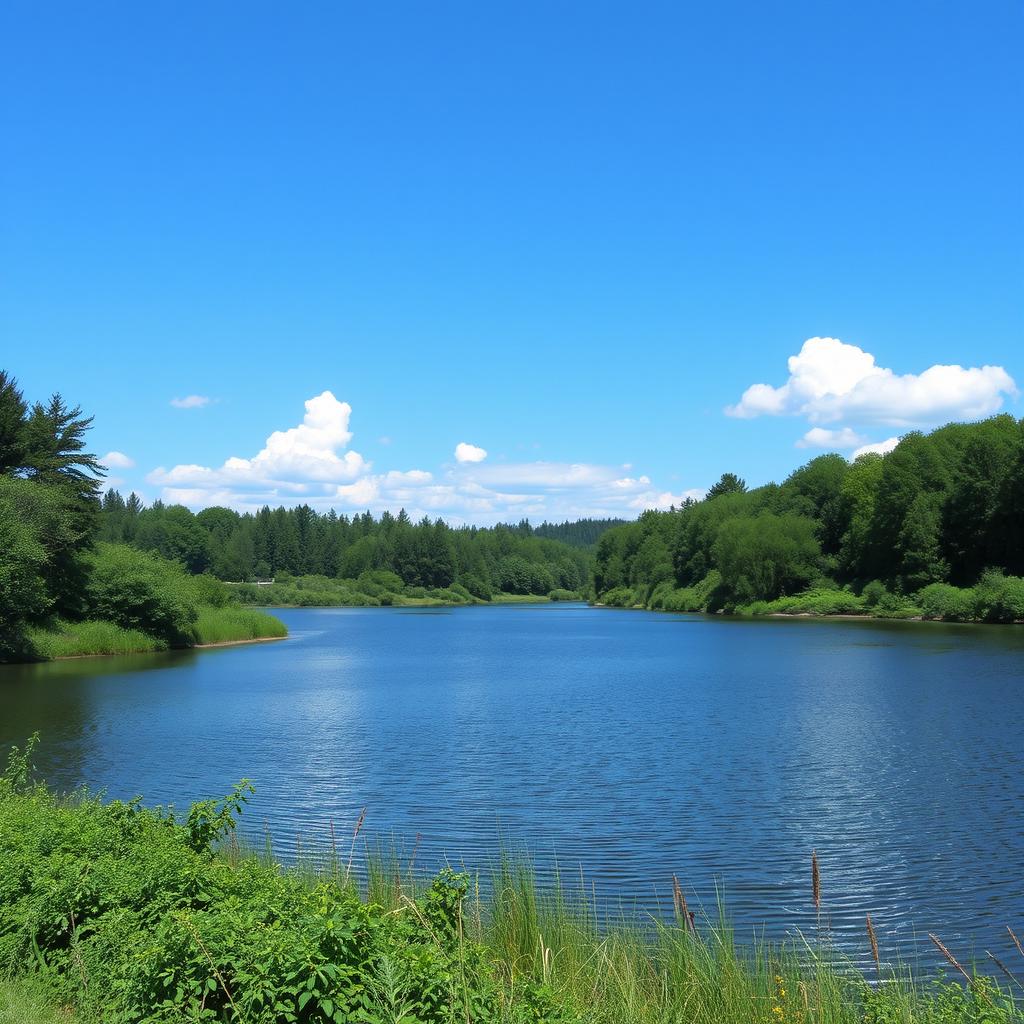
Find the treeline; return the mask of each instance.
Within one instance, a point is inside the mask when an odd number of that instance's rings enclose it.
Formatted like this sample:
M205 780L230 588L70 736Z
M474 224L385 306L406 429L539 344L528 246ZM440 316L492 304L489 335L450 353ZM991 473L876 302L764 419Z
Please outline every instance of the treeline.
M192 573L208 572L222 580L234 582L266 581L282 575L365 582L375 573L391 573L399 582L398 589L449 590L455 585L477 599L488 600L496 593L544 595L560 590L578 592L588 587L593 554L584 547L546 538L530 525L450 528L443 520L424 518L414 523L403 509L396 515L384 511L377 519L368 512L351 516L318 512L306 505L241 514L225 507L211 507L195 513L182 506L158 502L146 508L134 493L126 499L111 489L102 498L100 537L114 543L126 543L180 562ZM597 528L585 525L576 535L564 526L547 528L581 538ZM351 591L373 592L353 586Z
M285 628L270 616L230 607L231 594L212 577L191 577L175 562L127 546L102 543L99 491L104 468L86 448L85 436L93 420L55 394L48 402L29 405L12 377L0 370L0 661L77 654L118 653L283 634Z
M638 521L607 531L598 543L594 579L595 592L604 603L682 610L813 611L872 611L883 614L1011 621L1024 618L1024 493L1024 422L1002 415L976 424L951 424L929 433L910 432L889 455L865 454L851 464L840 455L823 455L800 467L783 482L750 490L734 474L725 474L704 499L666 512L646 512Z

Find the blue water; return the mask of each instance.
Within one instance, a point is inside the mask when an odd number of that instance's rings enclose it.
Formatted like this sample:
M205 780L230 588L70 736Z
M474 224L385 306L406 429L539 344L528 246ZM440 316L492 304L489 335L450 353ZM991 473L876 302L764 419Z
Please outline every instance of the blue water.
M259 838L267 828L281 857L327 841L332 820L342 849L363 806L368 842L398 840L427 869L448 860L486 869L502 842L530 850L544 874L557 861L564 875L584 875L601 899L658 913L671 905L671 875L676 873L694 899L712 908L719 886L741 931L763 926L770 935L819 931L810 895L811 850L822 863L823 929L856 958L867 956L863 918L870 911L887 953L913 959L932 930L963 957L1011 954L1004 925L1024 926L1024 628L810 620L747 620L594 609L577 604L431 609L281 610L292 636L283 642L196 652L0 669L0 740L6 744L39 728L45 740L38 762L45 778L62 789L84 784L117 797L176 804L224 793L244 775L258 787L242 829Z

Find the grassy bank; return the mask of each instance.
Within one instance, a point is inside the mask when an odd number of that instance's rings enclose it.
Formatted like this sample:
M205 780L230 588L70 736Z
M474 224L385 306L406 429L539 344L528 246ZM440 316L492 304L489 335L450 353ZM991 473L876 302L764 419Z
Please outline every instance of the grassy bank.
M73 1007L77 1022L198 1021L306 1024L396 1022L411 1024L582 1022L589 1024L763 1024L767 1021L806 1024L950 1024L959 1020L1000 1024L1020 1019L1019 1008L996 982L979 974L963 984L944 980L919 986L906 974L884 975L885 985L874 985L815 946L738 945L725 918L690 921L682 888L676 890L676 920L661 924L601 916L582 892L540 890L527 867L499 866L485 892L467 876L447 870L431 880L416 880L406 864L372 861L362 888L351 875L354 834L317 870L285 871L266 857L245 855L231 839L234 822L250 790L243 784L226 801L200 803L179 816L82 796L66 801L29 782L29 757L15 754L0 784L0 977L7 977L0 999L20 1001L24 1020L65 1020L54 1007Z
M287 607L370 607L387 606L410 607L451 606L491 603L508 603L553 600L580 600L580 595L573 591L559 589L536 594L520 594L495 591L476 583L473 591L458 583L442 588L430 588L406 585L397 574L383 570L370 570L355 578L337 578L318 575L295 576L285 573L280 574L273 582L228 584L234 599L244 605Z
M287 637L287 629L281 621L269 613L254 609L227 606L219 608L200 608L193 630L196 644L212 644Z
M653 586L617 587L600 595L599 603L613 607L642 608L675 612L703 612L758 616L772 615L859 616L882 619L905 619L918 618L939 621L1013 624L1024 621L1024 578L1009 576L997 571L984 572L975 587L959 588L945 583L933 583L910 595L891 592L880 581L873 581L858 591L825 581L795 594L762 601L730 602L722 586L722 578L718 570L711 570L696 586L679 588L666 581Z
M165 650L170 646L183 647L285 637L288 631L282 622L268 613L249 608L233 607L200 607L187 635L173 646L165 638L137 629L126 628L109 621L91 620L80 622L55 621L47 627L32 627L26 633L27 642L22 660L49 660L64 658L143 653Z

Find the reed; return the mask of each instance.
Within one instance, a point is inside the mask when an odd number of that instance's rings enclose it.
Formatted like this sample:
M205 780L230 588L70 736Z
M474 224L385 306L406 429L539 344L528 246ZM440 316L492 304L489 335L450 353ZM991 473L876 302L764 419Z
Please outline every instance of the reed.
M866 916L866 926L873 958L876 968L876 973L880 979L881 973L879 950L876 933L871 919L870 912Z

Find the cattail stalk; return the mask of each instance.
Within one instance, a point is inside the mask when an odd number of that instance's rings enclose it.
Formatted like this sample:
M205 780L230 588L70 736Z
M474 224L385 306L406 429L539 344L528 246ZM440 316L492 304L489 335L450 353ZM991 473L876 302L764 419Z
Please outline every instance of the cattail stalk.
M354 856L354 849L358 835L362 828L365 819L366 807L364 806L361 811L360 815L353 830L353 834L350 852L350 855L346 869L346 884L350 877L351 869Z
M870 914L866 914L866 926L877 974L880 979L880 962L879 951L876 933L871 918Z
M991 1003L991 1001L983 989L979 989L976 985L975 980L971 977L937 936L932 933L928 933L930 939L936 946L948 962L964 977L968 984L983 996L987 1001Z
M820 914L821 902L821 890L819 865L815 849L812 851L812 859L811 863L812 871L812 892L813 900L816 911Z
M676 918L681 919L685 927L692 932L695 932L694 915L688 909L686 898L681 886L676 875L674 873L672 877L673 889L673 902Z
M1002 961L986 949L986 953L993 961L1010 981L1013 984L1024 990L1024 986L1012 973Z
M1022 945L1020 940L1009 925L1007 925L1007 930L1015 944L1022 957L1024 957L1024 948Z

